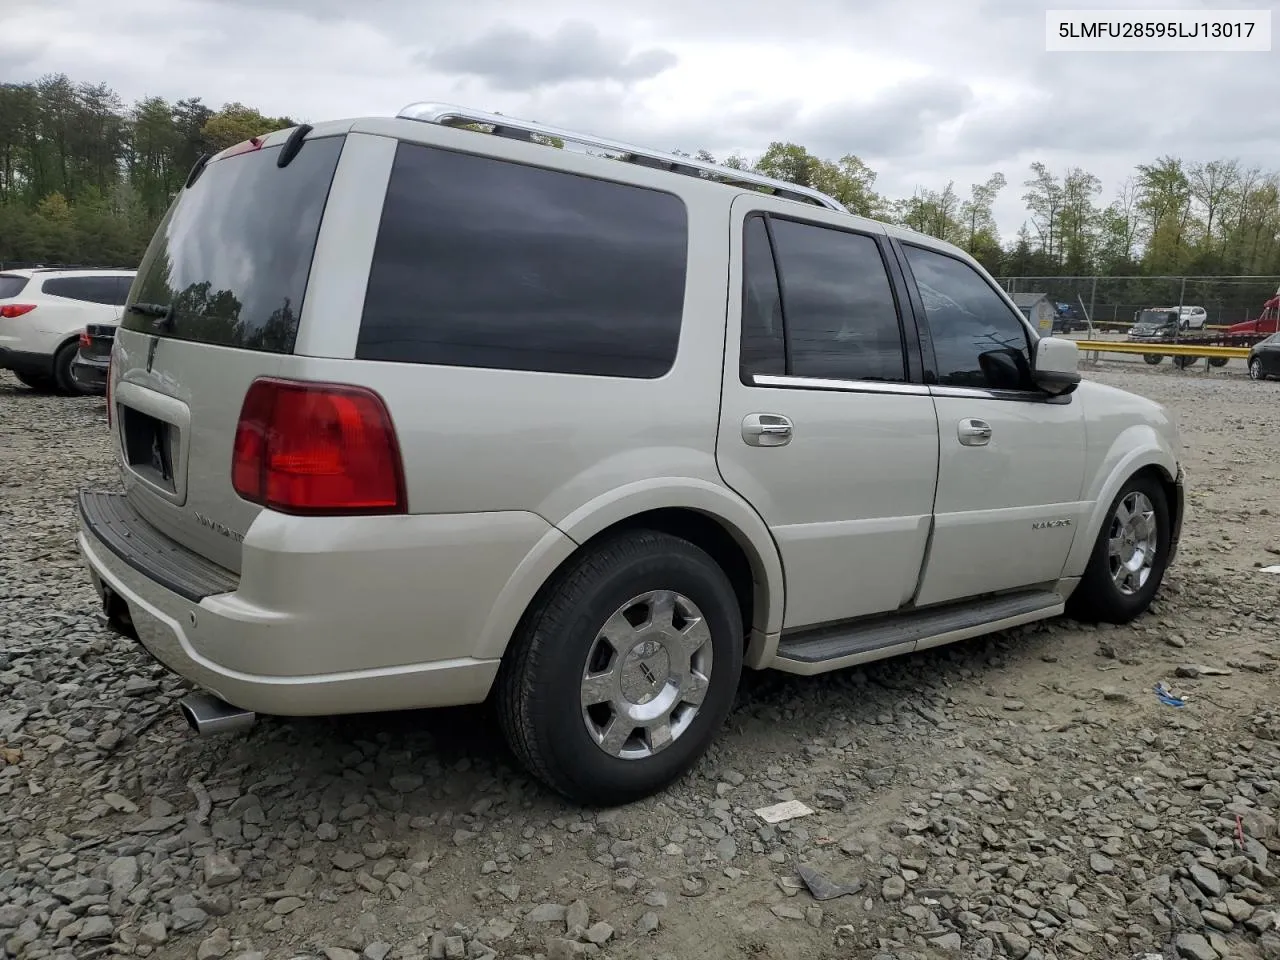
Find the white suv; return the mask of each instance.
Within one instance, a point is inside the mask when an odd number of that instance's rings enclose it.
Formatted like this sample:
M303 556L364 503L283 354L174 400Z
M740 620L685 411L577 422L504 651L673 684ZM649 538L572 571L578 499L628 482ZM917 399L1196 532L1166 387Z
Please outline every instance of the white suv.
M89 324L110 324L119 322L135 272L131 270L102 269L35 268L3 271L0 275L0 369L9 369L23 384L38 389L54 389L68 394L81 391L71 372L78 348L80 335Z
M812 675L1063 614L1122 623L1147 609L1176 550L1184 504L1177 429L1158 404L1079 379L1073 342L1037 336L1001 288L961 250L920 234L853 216L823 194L746 173L461 108L419 103L396 116L302 126L234 147L195 168L154 237L115 343L108 404L124 492L82 492L80 544L110 622L204 690L183 702L188 721L199 731L245 727L256 715L338 714L495 701L514 752L545 783L584 803L618 804L659 790L702 756L730 710L743 666ZM550 136L598 153L544 145Z

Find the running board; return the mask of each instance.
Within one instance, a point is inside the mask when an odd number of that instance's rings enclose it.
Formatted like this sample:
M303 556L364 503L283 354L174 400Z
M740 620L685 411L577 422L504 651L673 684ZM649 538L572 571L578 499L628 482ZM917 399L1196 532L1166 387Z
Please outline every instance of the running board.
M980 600L897 613L872 619L805 630L781 637L772 668L789 673L812 675L941 645L1059 615L1064 612L1064 598L1058 591L1036 590L985 598Z

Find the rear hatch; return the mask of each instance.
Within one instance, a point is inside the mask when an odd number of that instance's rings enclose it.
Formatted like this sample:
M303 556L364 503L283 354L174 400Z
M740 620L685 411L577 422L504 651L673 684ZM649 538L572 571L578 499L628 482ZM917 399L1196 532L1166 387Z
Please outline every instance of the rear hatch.
M344 136L326 136L306 141L283 167L278 164L283 145L242 144L209 162L176 197L145 254L116 335L112 382L112 419L128 498L139 513L174 540L223 566L239 572L242 537L261 508L237 496L232 483L232 453L238 418L249 386L256 378L279 373L285 358L292 353L320 225Z

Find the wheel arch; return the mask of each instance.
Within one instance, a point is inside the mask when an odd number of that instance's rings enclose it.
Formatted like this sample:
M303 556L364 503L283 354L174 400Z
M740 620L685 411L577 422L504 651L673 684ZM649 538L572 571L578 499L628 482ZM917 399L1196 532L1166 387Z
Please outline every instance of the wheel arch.
M1109 465L1094 488L1093 506L1084 529L1075 538L1062 574L1064 578L1080 577L1088 563L1098 536L1113 501L1125 484L1138 475L1150 475L1161 484L1171 512L1170 519L1175 529L1180 528L1182 517L1173 515L1180 507L1177 491L1179 464L1176 454L1156 431L1146 425L1122 432L1116 439L1103 463Z
M717 484L691 479L641 481L605 495L572 512L553 526L508 581L486 623L478 656L502 657L527 610L571 560L600 540L627 530L654 529L685 539L705 550L727 575L737 595L750 641L744 663L757 669L769 660L783 619L784 576L778 549L762 518L743 500Z

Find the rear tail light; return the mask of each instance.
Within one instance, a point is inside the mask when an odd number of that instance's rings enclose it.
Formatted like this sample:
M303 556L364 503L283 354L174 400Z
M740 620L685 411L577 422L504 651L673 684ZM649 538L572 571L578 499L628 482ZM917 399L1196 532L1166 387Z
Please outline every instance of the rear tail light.
M9 303L0 305L0 318L13 319L24 315L36 309L36 304L21 304Z
M233 445L232 481L235 491L243 498L276 511L293 514L398 514L408 512L402 462L395 430L383 399L371 390L355 386L264 378L253 381L243 403Z
M87 332L82 332L79 337L79 347L83 349L89 347L91 343L91 339Z

